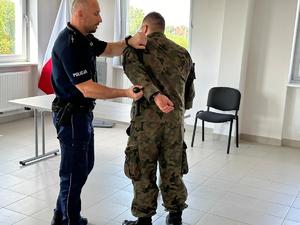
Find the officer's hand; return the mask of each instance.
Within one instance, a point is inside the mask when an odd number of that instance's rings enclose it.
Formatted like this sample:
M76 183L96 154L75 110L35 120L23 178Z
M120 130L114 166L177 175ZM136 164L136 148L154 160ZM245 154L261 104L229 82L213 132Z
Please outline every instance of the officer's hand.
M147 43L147 35L146 37L145 33L141 32L138 32L128 40L129 45L136 49L145 49L145 47Z
M172 101L166 96L162 94L158 93L160 94L157 94L154 98L154 100L156 104L161 111L165 113L168 113L174 110L174 105Z
M142 98L143 94L142 87L143 86L137 85L133 86L131 88L127 89L127 95L128 97L133 99L135 101L140 100L138 99ZM137 91L138 90L140 91Z

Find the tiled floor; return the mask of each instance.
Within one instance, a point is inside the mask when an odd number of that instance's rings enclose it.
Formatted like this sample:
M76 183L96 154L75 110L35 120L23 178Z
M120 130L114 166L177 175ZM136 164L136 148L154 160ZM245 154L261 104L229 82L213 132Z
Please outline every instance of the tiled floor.
M231 155L226 155L226 142L218 140L213 136L207 135L206 142L202 143L199 133L195 141L195 148L188 148L188 156L190 167L190 173L184 177L189 191L189 196L188 200L189 208L185 210L183 218L184 224L199 225L300 225L300 150L296 149L268 146L242 142L237 150L232 144ZM29 118L5 124L0 124L0 225L16 224L21 225L49 225L58 190L58 168L60 157L55 157L24 167L19 167L18 161L33 156L34 152L33 118ZM132 218L130 211L132 195L132 188L130 180L125 177L123 173L124 148L126 144L125 125L117 125L112 129L95 128L96 160L95 167L84 188L82 196L83 210L82 214L88 217L90 224L99 225L120 225L123 220ZM46 132L47 138L46 148L51 150L58 147L56 136L49 118L47 118ZM161 199L159 199L159 207L156 215L153 219L155 225L164 225L166 214L161 205ZM187 130L186 137L187 143L190 143L191 132Z

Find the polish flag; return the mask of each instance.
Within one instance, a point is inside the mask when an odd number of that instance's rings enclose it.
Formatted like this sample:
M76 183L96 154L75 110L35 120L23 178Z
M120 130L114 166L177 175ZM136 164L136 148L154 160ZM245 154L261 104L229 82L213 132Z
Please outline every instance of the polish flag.
M58 36L61 31L66 27L67 23L70 19L70 6L69 1L71 0L62 0L60 6L55 22L48 44L46 52L44 57L43 64L41 71L40 80L39 78L38 88L40 89L47 94L53 94L54 92L51 82L52 68L52 63L51 56L52 50L54 43Z

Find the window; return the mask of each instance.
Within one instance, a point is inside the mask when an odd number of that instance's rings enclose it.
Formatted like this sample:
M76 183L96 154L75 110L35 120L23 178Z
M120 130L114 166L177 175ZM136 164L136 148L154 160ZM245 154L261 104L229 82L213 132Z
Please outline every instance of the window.
M26 59L26 18L25 14L26 10L26 0L0 0L0 62L25 61Z
M139 29L141 25L142 19L150 12L155 11L161 14L165 18L166 26L165 33L167 37L188 50L189 46L190 19L190 0L153 0L149 1L141 0L129 0L128 15L128 33L132 35L136 33Z

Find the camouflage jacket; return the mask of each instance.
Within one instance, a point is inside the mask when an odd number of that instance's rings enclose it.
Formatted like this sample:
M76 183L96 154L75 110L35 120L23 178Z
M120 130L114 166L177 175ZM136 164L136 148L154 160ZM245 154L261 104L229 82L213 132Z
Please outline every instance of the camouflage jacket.
M146 49L141 51L128 47L123 51L123 66L125 73L131 82L143 86L144 98L140 101L142 106L143 116L149 118L149 117L155 119L150 111L147 117L147 109L152 109L160 115L160 119L163 117L173 119L171 120L178 119L182 122L185 109L188 109L192 107L192 102L195 94L194 90L193 79L195 78L192 60L187 50L170 40L162 33L157 33L149 34ZM174 112L167 114L162 114L156 106L151 96L158 91L167 96L168 96L175 106Z

